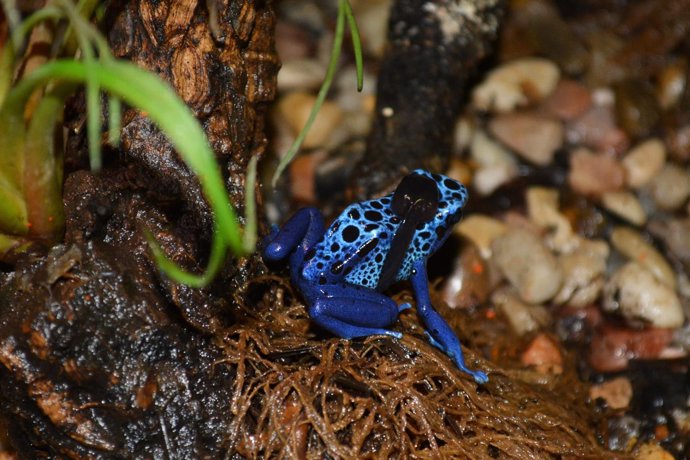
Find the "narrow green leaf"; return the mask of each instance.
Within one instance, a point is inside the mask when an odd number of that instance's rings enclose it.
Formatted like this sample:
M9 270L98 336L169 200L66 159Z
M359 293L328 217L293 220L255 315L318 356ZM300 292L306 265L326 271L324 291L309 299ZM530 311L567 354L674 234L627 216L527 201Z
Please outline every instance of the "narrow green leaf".
M363 64L361 40L358 27L353 14L351 6L348 0L340 0L346 16L351 36L354 53L356 67L357 87L357 91L362 91L363 85Z
M272 186L275 187L280 176L298 152L300 147L313 123L323 103L332 83L335 73L340 55L344 32L345 13L343 4L341 0L338 14L331 54L325 77L307 121L288 151L281 159L272 178Z

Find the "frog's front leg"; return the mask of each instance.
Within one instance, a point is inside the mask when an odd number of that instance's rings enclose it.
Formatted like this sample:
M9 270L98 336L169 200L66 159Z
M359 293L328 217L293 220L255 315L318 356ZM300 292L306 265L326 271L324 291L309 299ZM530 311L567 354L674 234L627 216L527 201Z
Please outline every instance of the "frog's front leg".
M394 301L388 297L371 289L347 283L322 285L317 288L307 288L302 290L307 302L310 316L318 325L336 335L346 339L381 334L401 338L401 333L385 329L396 321L400 309Z
M273 261L279 261L290 255L290 266L294 274L303 264L305 253L315 245L323 235L325 231L325 227L322 215L318 209L312 207L300 209L288 220L280 230L272 232L265 240L263 254L266 259Z
M415 263L411 280L415 294L418 312L426 327L429 339L432 344L446 353L452 359L459 369L471 375L477 383L482 384L488 382L488 377L484 372L471 370L466 367L462 351L460 342L455 334L448 324L432 306L429 293L427 272L425 260L421 260Z

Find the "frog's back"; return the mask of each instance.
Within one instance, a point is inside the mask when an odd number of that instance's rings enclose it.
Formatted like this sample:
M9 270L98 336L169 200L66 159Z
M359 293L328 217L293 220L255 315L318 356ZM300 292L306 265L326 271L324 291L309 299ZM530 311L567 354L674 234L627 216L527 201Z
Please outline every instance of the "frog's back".
M439 194L439 207L433 219L417 226L411 241L406 247L400 248L391 247L395 234L402 222L402 218L394 214L391 208L392 194L348 206L343 212L329 227L322 238L313 249L308 260L303 268L302 275L307 279L324 285L326 279L342 274L346 282L374 289L377 287L385 260L390 251L405 251L404 256L395 281L409 279L415 262L429 257L444 241L453 225L460 217L461 210L467 198L467 192L460 183L444 176L418 170L414 172L435 180Z

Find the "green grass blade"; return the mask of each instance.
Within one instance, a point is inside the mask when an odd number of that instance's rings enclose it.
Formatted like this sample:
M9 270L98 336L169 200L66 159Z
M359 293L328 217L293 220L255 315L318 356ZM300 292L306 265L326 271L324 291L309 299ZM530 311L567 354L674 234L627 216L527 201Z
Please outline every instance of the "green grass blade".
M345 13L342 1L341 1L338 14L331 54L325 77L307 121L288 151L281 159L272 178L272 186L275 187L280 176L298 152L300 147L313 123L324 101L332 83L338 63L342 46L344 31Z
M344 10L345 15L347 19L348 25L351 35L356 67L357 90L361 91L363 87L363 64L361 40L358 27L348 0L340 0L341 6Z

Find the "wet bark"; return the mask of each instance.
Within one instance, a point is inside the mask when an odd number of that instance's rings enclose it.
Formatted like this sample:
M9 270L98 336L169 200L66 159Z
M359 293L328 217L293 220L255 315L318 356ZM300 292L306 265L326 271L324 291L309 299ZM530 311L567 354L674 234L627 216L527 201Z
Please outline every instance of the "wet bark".
M465 94L465 86L481 59L488 54L497 35L500 19L504 12L505 2L501 0L398 0L393 5L389 22L388 37L389 45L382 62L377 85L377 103L374 123L368 140L367 153L355 170L355 193L359 199L369 197L389 187L410 170L417 168L440 171L446 167L451 147L453 125Z
M230 262L217 281L207 289L192 289L172 283L160 274L151 257L144 233L151 230L169 256L189 269L199 271L205 264L211 217L196 180L158 129L139 110L124 111L121 149L106 153L104 170L97 175L81 168L86 151L82 111L68 115L69 132L64 199L67 216L65 242L46 254L29 255L12 270L0 274L0 408L11 420L9 438L21 457L116 458L221 458L230 442L227 433L234 416L229 409L235 371L224 367L222 339L240 315L234 297L248 279L264 270L257 257ZM251 155L262 155L265 144L264 113L274 95L278 65L273 42L274 13L270 1L177 1L137 0L125 3L113 2L107 5L103 27L116 57L128 59L168 80L201 121L224 172L232 204L243 214L245 169ZM84 107L78 96L70 105L71 111ZM217 19L209 20L209 7Z

